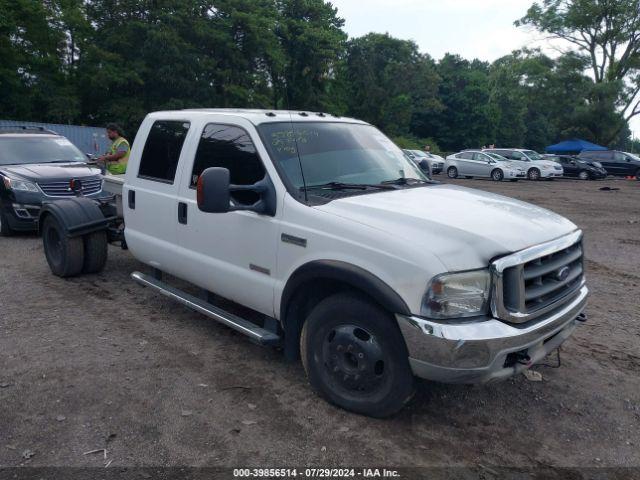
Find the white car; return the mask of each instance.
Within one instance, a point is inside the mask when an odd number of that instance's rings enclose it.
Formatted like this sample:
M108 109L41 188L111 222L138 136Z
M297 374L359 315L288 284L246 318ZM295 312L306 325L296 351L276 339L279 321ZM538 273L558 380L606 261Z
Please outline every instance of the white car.
M146 266L146 272L133 272L133 280L237 331L259 344L281 346L287 359L301 358L311 386L327 400L346 409L372 416L388 416L399 410L412 396L415 376L441 382L474 383L502 380L528 369L560 346L582 321L588 292L583 273L582 232L570 221L546 209L503 196L430 181L396 145L372 125L357 120L312 113L254 110L199 109L151 113L144 119L134 141L122 189L123 218L117 214L117 205L80 196L45 203L39 219L46 258L53 273L62 277L100 271L107 258L107 241L125 242L133 256ZM245 307L228 310L229 303L215 302L220 297ZM234 367L241 373L247 359ZM173 285L173 277L185 281Z
M564 174L562 166L553 161L544 159L542 155L532 150L515 148L496 148L492 149L486 149L482 151L494 153L513 161L521 161L527 163L527 178L531 180L550 179L560 177Z
M405 149L404 152L411 158L418 162L423 159L427 160L429 164L430 168L432 174L438 174L442 172L444 167L445 160L443 157L427 152L421 150Z
M476 150L468 150L450 155L446 158L444 169L449 178L456 178L462 176L469 178L477 177L490 178L496 181L508 180L513 181L526 178L526 172L521 166L498 155Z

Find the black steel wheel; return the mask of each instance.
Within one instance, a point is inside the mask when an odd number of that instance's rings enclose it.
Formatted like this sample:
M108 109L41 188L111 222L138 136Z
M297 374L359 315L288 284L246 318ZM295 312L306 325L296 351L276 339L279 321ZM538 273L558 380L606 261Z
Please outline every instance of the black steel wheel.
M304 325L301 337L301 353L303 364L313 388L328 401L353 412L376 417L385 417L397 412L411 398L413 391L413 378L408 361L408 354L404 340L392 316L364 298L351 293L339 293L320 302L312 311Z

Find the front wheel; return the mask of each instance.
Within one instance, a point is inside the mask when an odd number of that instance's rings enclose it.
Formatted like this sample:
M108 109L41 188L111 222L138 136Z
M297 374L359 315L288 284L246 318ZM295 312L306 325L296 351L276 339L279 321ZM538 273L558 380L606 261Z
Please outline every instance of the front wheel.
M452 166L447 169L447 173L448 177L454 179L458 177L458 171L456 167L455 167Z
M413 376L409 365L406 344L393 317L379 307L357 295L348 293L338 293L323 300L314 308L304 324L300 341L302 361L311 385L322 397L341 408L361 414L376 417L385 417L398 412L413 395Z
M589 180L589 174L588 172L583 170L579 172L578 177L581 180Z
M491 176L492 180L497 181L502 181L504 177L504 176L503 172L499 169L494 169L491 174Z
M531 168L528 172L528 176L529 180L533 180L536 181L540 179L540 171L536 168Z
M11 236L13 233L13 231L9 224L8 220L3 212L0 211L0 235L5 236Z
M67 236L57 220L51 214L45 218L43 225L42 232L43 245L47 261L53 274L62 277L68 277L77 275L82 271L84 260L84 248L83 239L80 237L71 238Z

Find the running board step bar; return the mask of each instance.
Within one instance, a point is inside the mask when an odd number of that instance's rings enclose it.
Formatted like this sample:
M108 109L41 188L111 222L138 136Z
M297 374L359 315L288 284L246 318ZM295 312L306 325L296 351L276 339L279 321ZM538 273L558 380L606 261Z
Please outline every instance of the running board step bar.
M245 319L237 316L211 304L197 297L182 291L164 282L149 275L136 271L131 274L131 278L135 281L144 286L149 287L166 296L235 330L247 336L253 341L261 345L276 345L280 344L281 338L275 333L260 327Z

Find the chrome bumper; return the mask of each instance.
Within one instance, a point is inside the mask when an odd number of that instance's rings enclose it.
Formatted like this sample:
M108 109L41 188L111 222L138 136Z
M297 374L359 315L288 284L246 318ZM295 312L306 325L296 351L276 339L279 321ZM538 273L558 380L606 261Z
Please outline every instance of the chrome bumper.
M421 378L448 383L484 383L505 379L522 371L539 362L548 354L560 346L571 334L579 322L577 318L587 304L588 288L583 285L571 301L565 304L559 309L533 321L517 325L511 324L492 318L482 321L463 323L440 323L413 316L396 315L402 333L408 346L410 364L414 374ZM525 364L505 365L508 353L523 352L531 359Z

